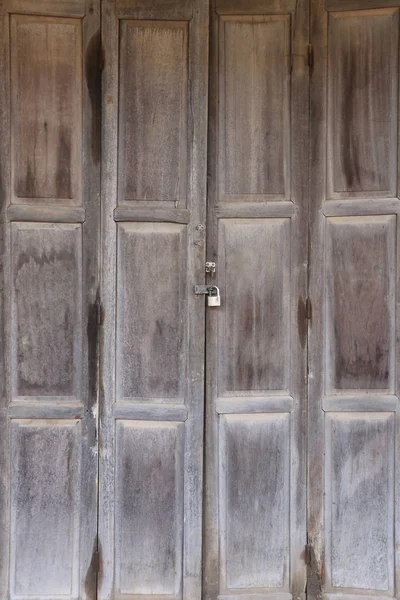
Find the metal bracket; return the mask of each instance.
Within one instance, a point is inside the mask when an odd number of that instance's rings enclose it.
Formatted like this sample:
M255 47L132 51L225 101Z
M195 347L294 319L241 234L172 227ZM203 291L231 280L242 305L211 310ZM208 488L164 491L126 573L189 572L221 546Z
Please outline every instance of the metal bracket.
M216 263L214 262L206 262L205 265L205 272L214 275L216 271Z

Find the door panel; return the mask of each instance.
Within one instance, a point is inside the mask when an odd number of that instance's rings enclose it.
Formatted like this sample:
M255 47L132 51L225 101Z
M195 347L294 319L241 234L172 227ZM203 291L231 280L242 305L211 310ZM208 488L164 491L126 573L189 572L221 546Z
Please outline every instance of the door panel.
M1 176L1 324L0 477L0 597L6 599L78 598L94 600L96 592L96 575L92 558L97 549L96 516L97 443L96 438L97 368L96 296L98 284L99 192L99 118L97 97L99 93L99 5L95 2L26 1L3 2L0 10L1 24L0 160Z
M204 283L208 41L208 6L205 0L148 3L137 0L103 1L103 33L105 64L103 83L103 215L102 295L104 310L100 379L101 383L99 532L102 549L102 567L98 598L201 598L202 468L204 373L204 298L195 298L194 285Z
M204 593L207 598L303 597L305 590L305 425L304 416L306 351L305 308L307 252L307 138L308 69L307 65L308 3L272 2L247 2L218 0L213 6L212 21L209 155L208 260L216 262L217 272L208 282L221 288L221 307L207 310L207 362L206 471L204 543Z
M288 414L221 414L219 420L220 459L225 472L220 481L219 493L221 510L225 518L221 520L220 554L221 558L221 582L225 594L232 590L242 591L251 588L282 588L287 580L290 560L289 555L290 542L289 538L290 470L290 418ZM269 468L274 464L274 472ZM268 476L261 477L261 472Z
M219 19L219 46L220 68L225 76L219 80L220 118L226 123L219 136L221 146L219 172L224 174L220 182L220 202L267 201L273 194L277 199L290 197L289 165L290 141L288 130L290 116L289 101L289 82L286 76L290 51L290 15L244 16L223 15ZM243 103L243 90L252 90L250 92ZM275 85L269 85L273 79Z
M397 150L398 144L398 72L400 3L373 1L348 2L315 0L312 5L311 34L316 60L311 80L311 200L310 295L313 301L313 317L310 330L309 387L309 597L393 597L398 590L399 492L399 468L395 455L399 437L398 410L399 377L396 365L399 359L397 302L398 288L398 249L399 215Z

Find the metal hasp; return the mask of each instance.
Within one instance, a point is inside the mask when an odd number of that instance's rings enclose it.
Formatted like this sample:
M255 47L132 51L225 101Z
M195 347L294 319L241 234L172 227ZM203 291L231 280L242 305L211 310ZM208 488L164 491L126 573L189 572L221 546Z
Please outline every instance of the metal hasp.
M196 285L194 290L196 295L207 295L207 302L208 306L220 306L221 302L220 295L220 291L218 287L214 285Z

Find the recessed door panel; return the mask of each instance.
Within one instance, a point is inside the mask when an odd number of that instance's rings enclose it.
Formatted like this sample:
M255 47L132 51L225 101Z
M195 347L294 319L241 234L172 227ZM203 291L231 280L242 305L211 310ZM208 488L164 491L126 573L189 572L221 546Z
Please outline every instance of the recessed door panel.
M333 12L329 14L328 35L328 107L329 112L328 141L329 154L328 165L328 198L375 197L395 196L397 171L396 160L397 136L397 119L396 100L398 92L398 39L399 17L397 8L368 11Z
M119 420L116 424L116 488L117 492L116 517L116 529L120 543L117 548L116 563L116 592L121 594L140 595L166 595L179 598L182 593L182 553L183 475L182 466L184 446L184 424L173 422L135 421Z
M221 131L219 157L221 173L225 174L221 181L221 200L238 201L245 196L249 200L260 201L265 196L290 197L290 89L288 77L288 63L290 51L290 15L276 15L272 16L221 16L219 27L219 55L221 73L220 84L220 109Z
M221 584L227 594L245 589L254 593L265 588L273 588L277 590L287 590L289 586L289 530L290 518L289 499L290 415L272 413L247 415L220 415L220 494L221 500L219 517L221 525Z
M70 19L36 16L12 15L10 23L11 74L12 145L13 150L12 163L12 202L19 203L82 205L81 190L82 114L82 23L80 19Z
M133 21L122 19L120 26L119 150L119 202L177 202L186 203L187 187L186 179L187 139L188 47L188 21Z
M79 589L79 532L80 506L79 497L81 462L80 450L82 429L80 421L47 419L49 420L14 420L12 426L12 443L11 447L13 459L11 482L11 566L11 597L76 597Z

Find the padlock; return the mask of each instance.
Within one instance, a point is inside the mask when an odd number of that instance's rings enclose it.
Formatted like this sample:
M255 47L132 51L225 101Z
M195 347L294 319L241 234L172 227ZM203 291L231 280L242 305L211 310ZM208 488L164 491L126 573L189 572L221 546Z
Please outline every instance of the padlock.
M208 306L213 307L217 307L221 305L221 301L219 288L217 286L213 286L209 288L209 293L207 297L207 302Z

